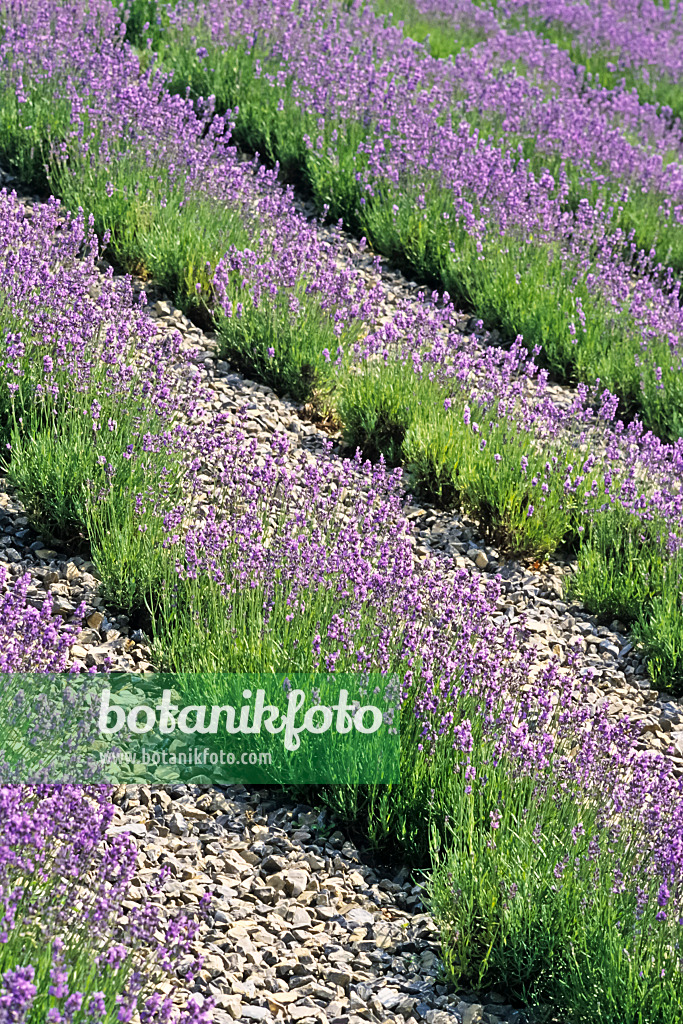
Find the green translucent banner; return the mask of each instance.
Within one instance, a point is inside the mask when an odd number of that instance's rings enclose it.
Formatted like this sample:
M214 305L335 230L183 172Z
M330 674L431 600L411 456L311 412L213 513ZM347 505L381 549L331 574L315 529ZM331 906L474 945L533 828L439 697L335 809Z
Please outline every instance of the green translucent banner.
M22 782L142 782L166 784L181 780L207 784L308 784L391 783L399 780L399 689L397 681L379 675L345 674L239 674L203 675L160 674L151 676L97 675L84 678L50 675L16 675L0 677L0 780Z

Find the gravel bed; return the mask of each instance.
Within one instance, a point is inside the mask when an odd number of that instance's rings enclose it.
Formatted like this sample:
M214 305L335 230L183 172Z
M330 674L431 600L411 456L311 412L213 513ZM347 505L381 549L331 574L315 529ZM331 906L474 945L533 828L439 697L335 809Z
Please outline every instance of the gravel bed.
M526 1017L495 990L480 995L456 990L443 980L438 929L424 907L420 880L406 867L391 872L372 862L336 828L326 811L295 803L278 792L239 786L224 788L180 784L167 789L122 784L113 796L118 808L109 832L129 831L139 847L139 867L130 902L142 899L142 888L165 864L169 873L161 894L165 908L198 906L206 892L213 896L194 951L205 958L193 991L215 1002L214 1021L229 1024L232 1020L266 1022L278 1020L340 1024L419 1024L503 1024L520 1024Z

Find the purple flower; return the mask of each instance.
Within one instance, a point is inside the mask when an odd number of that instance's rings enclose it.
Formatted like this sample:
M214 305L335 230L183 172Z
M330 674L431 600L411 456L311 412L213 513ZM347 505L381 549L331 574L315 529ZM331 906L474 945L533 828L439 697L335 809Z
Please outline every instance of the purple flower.
M23 1024L30 1010L37 992L34 982L35 971L32 965L22 967L10 968L3 973L0 989L0 1020L5 1021L9 1024Z

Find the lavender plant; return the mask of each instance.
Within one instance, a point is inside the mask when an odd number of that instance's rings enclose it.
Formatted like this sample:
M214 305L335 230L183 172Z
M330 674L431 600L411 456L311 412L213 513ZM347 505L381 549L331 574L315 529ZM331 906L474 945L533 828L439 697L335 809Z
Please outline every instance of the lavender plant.
M556 747L540 765L526 752L522 759L483 746L475 728L467 736L467 751L459 771L470 779L447 827L450 841L442 847L432 885L433 902L446 927L448 964L455 976L471 984L504 983L534 1005L582 1021L666 1019L680 998L680 870L672 848L663 837L670 834L668 815L676 816L680 789L661 756L625 759L632 780L594 802L588 795L606 770L576 754L563 757ZM462 737L455 728L456 748L461 749Z
M0 969L0 1004L7 1020L102 1021L129 1021L138 1010L149 1021L196 1021L198 1008L192 1002L180 1013L171 998L159 998L154 987L186 957L198 927L189 915L163 922L157 905L146 902L122 915L121 901L125 900L136 868L137 850L128 835L106 835L114 811L106 787L90 788L63 786L3 786L0 790L3 855L0 873L2 879ZM190 962L188 973L198 969L199 963ZM208 1007L198 1019L208 1021Z
M343 355L367 329L366 322L376 313L380 289L367 287L360 277L337 263L338 250L325 252L316 235L301 223L298 238L273 239L267 250L268 258L260 257L252 250L238 251L232 248L216 266L213 283L218 305L217 313L219 334L224 355L261 380L298 400L314 398L319 402L329 401L334 384L332 371L341 364Z
M578 571L573 581L575 591L590 611L605 618L615 616L631 626L634 638L642 642L650 654L648 665L654 684L680 691L683 650L681 644L683 625L683 602L681 598L682 567L678 537L655 504L635 514L617 506L595 520L589 527L578 559Z
M109 786L27 784L26 778L21 783L0 785L0 1011L7 1021L129 1021L138 1013L143 1021L208 1024L208 1005L203 1009L191 1000L181 1011L170 996L161 996L157 984L175 974L189 978L201 965L189 953L199 925L189 914L163 920L158 905L145 899L122 915L122 907L137 869L137 849L130 835L110 831L114 809ZM53 676L71 667L69 652L78 628L53 617L49 598L39 610L27 603L27 576L11 584L4 569L0 573L0 639L2 643L0 695L4 696L7 679L20 676L44 688ZM46 739L45 722L35 722L35 738ZM12 710L3 704L3 742ZM59 708L54 708L52 724L59 724ZM42 716L49 717L50 708L41 707ZM163 873L156 882L163 885Z
M0 375L0 429L4 435L7 475L23 497L31 520L48 536L88 549L99 542L134 550L138 556L146 545L148 578L126 576L123 565L116 579L113 564L107 575L108 593L114 602L129 607L142 604L154 575L153 540L144 536L139 510L143 497L153 492L155 504L175 505L179 499L183 463L182 445L173 428L176 399L166 383L170 364L178 358L178 342L152 343L153 325L134 308L129 284L97 273L97 241L79 218L62 217L58 203L42 207L29 221L18 201L0 193L1 235L5 255L0 283L0 320L4 333ZM189 398L185 409L190 415L194 404Z

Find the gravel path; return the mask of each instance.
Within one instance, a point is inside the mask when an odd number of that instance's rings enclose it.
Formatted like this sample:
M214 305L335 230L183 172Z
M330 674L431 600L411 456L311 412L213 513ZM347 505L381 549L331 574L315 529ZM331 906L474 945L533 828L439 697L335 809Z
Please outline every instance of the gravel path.
M488 991L482 1004L474 993L458 992L442 981L438 930L422 906L422 889L407 868L388 872L370 862L332 823L325 811L294 804L283 794L236 786L225 790L188 784L162 789L131 785L119 787L114 797L119 809L109 832L127 830L135 837L140 850L138 882L140 887L166 864L171 873L163 888L164 907L197 905L204 892L212 893L211 907L195 950L206 958L194 990L215 1001L214 1020L219 1024L235 1020L266 1022L277 1020L347 1024L382 1022L442 1024L521 1023L524 1013L506 1004L502 994ZM143 898L141 889L133 889L132 900Z

